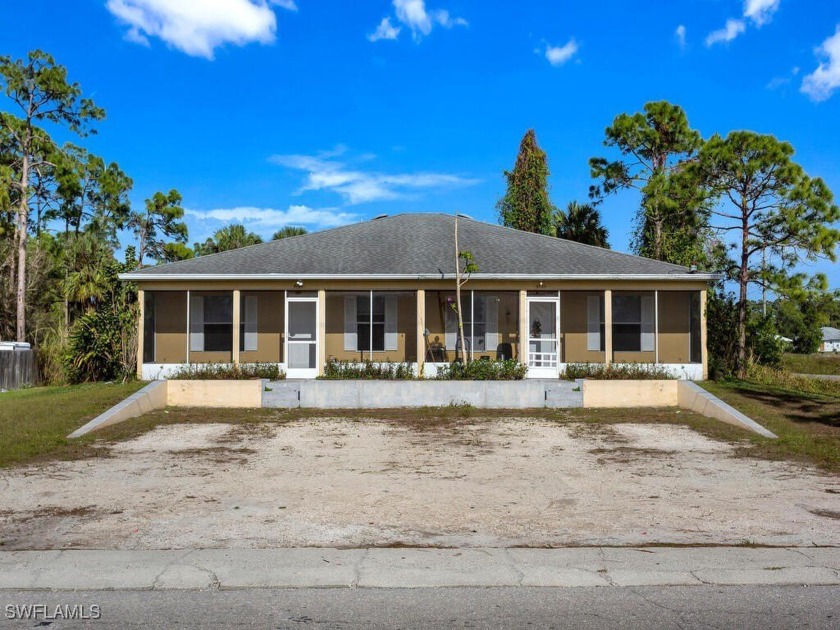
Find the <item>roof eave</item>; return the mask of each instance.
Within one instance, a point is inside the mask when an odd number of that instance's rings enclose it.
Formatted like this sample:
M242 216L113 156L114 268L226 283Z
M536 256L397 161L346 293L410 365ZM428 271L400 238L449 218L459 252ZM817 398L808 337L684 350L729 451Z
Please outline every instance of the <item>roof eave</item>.
M455 280L455 274L368 274L362 275L340 274L174 274L126 273L118 275L120 280L139 282L152 281L220 281L243 280L261 281L270 280L389 280ZM683 273L648 274L471 274L473 280L515 280L519 281L546 280L573 280L672 281L703 281L710 282L722 279L724 275L717 273L687 272Z

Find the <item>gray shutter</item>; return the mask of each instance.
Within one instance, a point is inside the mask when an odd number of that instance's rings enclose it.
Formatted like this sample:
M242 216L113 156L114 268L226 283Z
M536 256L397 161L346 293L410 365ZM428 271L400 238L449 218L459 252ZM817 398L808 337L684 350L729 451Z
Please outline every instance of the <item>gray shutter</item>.
M587 296L587 351L600 351L601 346L600 331L600 296L595 295Z
M499 343L498 326L498 301L496 295L484 296L485 302L485 349L488 351L495 351Z
M385 297L385 351L396 351L398 347L397 320L398 304L398 300L397 296L389 295Z
M244 321L245 325L244 346L244 351L256 351L258 348L258 334L257 330L258 314L258 303L257 296L251 295L247 295L244 301Z
M655 351L654 321L654 300L653 296L641 296L641 343L640 345L641 351Z
M190 350L196 352L202 352L204 349L204 301L203 296L192 295L190 299Z
M353 352L357 351L357 309L356 296L345 296L344 301L344 350Z

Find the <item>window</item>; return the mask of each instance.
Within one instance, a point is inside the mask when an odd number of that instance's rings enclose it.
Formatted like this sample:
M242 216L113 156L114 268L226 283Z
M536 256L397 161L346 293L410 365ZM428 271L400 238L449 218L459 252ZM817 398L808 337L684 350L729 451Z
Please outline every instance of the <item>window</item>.
M620 295L613 296L613 349L617 352L643 352L654 351L654 330L653 296L645 295Z
M361 295L345 296L345 322L344 347L345 351L374 352L381 352L397 350L397 321L398 299L396 295L378 294L370 292Z
M190 350L196 352L230 352L232 348L232 295L192 295L190 302Z
M155 299L155 294L148 291L144 293L144 323L143 363L153 363L155 360L155 309L156 304Z

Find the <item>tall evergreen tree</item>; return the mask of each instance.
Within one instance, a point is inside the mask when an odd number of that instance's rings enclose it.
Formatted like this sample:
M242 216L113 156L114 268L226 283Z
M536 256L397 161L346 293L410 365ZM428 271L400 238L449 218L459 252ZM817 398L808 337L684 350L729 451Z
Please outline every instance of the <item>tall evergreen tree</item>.
M549 170L546 154L538 145L535 133L533 129L527 131L520 144L519 151L513 170L503 172L507 182L507 190L505 195L497 204L500 222L506 226L525 231L549 235L553 232L552 222L555 209L549 198L548 183Z
M188 233L186 225L182 220L184 212L180 205L182 198L179 192L174 189L168 193L156 192L151 199L145 200L145 211L132 213L127 225L134 231L138 239L138 265L142 268L144 257L148 255L157 260L164 260L167 255L165 248L167 238L182 243L186 242Z
M608 238L608 230L602 225L599 211L593 204L580 204L574 201L568 204L565 210L557 210L554 216L555 234L559 238L609 249Z

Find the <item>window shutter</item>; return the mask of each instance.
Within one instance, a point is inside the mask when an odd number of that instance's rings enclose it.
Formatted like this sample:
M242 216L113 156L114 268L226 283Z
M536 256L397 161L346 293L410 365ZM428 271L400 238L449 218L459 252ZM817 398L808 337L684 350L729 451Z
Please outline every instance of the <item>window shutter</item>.
M398 302L397 296L390 295L385 297L385 351L396 351L398 347L397 320Z
M200 352L204 351L204 300L203 296L196 296L192 295L190 299L190 350L196 352Z
M600 330L600 296L595 295L587 296L587 351L600 351L601 347Z
M245 325L244 346L244 351L256 351L258 348L258 335L257 331L258 311L258 303L257 296L247 295L244 301L244 321Z
M485 327L485 349L488 351L495 351L499 343L498 326L498 308L499 302L495 295L484 297L485 301Z
M641 339L640 348L642 352L655 351L654 316L654 300L653 296L641 296Z
M344 301L344 350L353 352L357 351L357 309L356 296L345 296Z
M446 350L453 351L456 349L457 337L457 314L453 308L447 303L445 303L444 307L445 341ZM465 336L467 332L466 327L469 323L465 321Z

